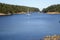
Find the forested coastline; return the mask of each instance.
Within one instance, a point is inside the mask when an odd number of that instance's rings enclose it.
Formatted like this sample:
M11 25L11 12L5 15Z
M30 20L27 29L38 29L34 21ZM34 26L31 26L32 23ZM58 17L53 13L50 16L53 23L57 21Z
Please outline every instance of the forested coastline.
M16 13L25 12L29 11L30 12L37 12L41 11L37 8L33 7L22 6L16 5L7 4L3 3L0 3L0 13L8 14L9 13L13 14ZM29 9L29 10L28 11L28 9Z
M42 12L47 13L48 12L59 13L60 13L60 4L58 4L49 6L48 7L43 9Z

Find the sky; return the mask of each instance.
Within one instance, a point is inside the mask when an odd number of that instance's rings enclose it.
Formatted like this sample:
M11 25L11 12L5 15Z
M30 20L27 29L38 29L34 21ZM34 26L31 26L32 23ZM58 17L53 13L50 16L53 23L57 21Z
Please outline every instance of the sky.
M44 8L48 7L48 6L56 4L60 4L60 0L0 0L1 3L4 3L17 5L26 6L39 8L41 10Z

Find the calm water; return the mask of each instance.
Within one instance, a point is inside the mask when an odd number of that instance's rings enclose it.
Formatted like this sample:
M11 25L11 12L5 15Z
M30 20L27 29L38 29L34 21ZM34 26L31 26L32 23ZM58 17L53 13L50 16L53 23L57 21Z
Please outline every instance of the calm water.
M41 14L37 13L34 13L30 15L23 14L19 15L3 16L0 16L0 40L40 40L40 38L42 38L47 35L60 34L60 22L59 24L60 19L60 15L55 15L43 14L39 13Z

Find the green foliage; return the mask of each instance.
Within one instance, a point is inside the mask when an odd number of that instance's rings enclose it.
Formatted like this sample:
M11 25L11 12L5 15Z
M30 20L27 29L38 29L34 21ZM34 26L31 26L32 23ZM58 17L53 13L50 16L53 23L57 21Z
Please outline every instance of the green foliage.
M52 5L48 7L43 9L42 12L60 12L60 4L56 4L58 5Z
M37 8L31 7L21 6L15 5L11 5L3 3L0 3L0 13L7 13L5 14L10 13L14 13L23 12L27 12L28 8L30 12L38 12L40 10Z

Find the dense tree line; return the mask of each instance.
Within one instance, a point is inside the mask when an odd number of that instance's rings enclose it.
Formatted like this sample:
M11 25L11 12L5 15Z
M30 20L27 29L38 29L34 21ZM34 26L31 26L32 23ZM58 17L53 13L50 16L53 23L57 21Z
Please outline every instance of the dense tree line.
M28 8L30 12L38 12L40 10L37 8L24 6L13 5L2 3L0 3L0 13L7 13L5 14L10 13L14 13L23 12L27 12Z
M60 4L56 4L58 5L52 5L48 7L43 9L42 12L60 12Z

